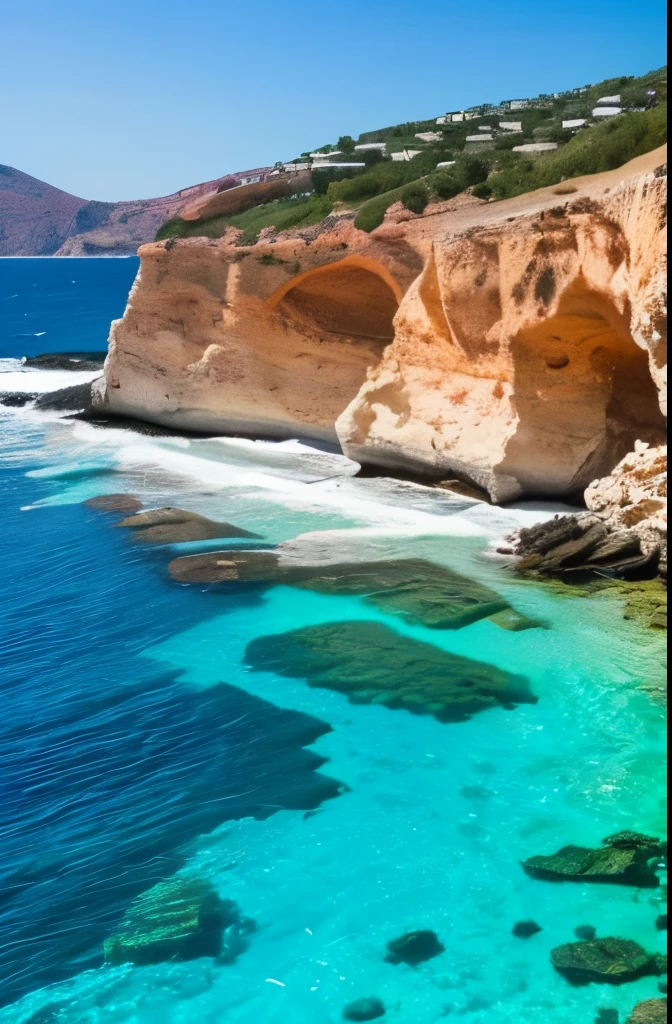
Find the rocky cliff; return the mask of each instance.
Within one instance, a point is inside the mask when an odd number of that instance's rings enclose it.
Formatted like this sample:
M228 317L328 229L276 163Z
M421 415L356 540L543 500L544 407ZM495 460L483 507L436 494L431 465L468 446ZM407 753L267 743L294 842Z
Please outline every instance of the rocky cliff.
M104 379L95 396L99 408L181 427L272 436L309 436L340 441L345 452L358 461L439 476L455 475L487 489L496 502L526 494L569 495L610 472L638 441L658 446L665 432L662 397L666 364L664 259L665 153L659 150L617 170L499 203L460 200L429 209L420 217L391 215L371 236L356 230L349 215L330 218L313 229L278 235L268 228L254 247L243 247L234 228L221 239L172 240L141 247L141 269L123 319L113 325Z
M11 167L0 164L0 256L75 256L135 254L139 245L154 238L159 227L189 204L217 195L219 189L229 189L238 184L241 178L255 172L244 171L186 188L166 197L112 203L86 200L72 195Z

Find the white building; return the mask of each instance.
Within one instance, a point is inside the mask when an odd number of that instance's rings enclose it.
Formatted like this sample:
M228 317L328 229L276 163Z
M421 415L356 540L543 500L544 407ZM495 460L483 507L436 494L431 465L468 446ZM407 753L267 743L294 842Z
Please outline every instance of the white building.
M509 132L522 132L522 122L518 121L499 121L499 127L502 131Z
M513 147L513 152L530 153L541 153L556 150L558 147L558 143L550 142L540 142L536 143L529 143Z
M530 102L529 99L516 99L508 101L508 108L511 110L519 110L526 109L529 105Z
M386 142L373 142L375 143L362 144L356 145L354 148L356 152L362 152L367 151L378 150L382 152L386 151Z
M425 142L429 143L439 141L443 138L442 134L437 132L423 132L421 133L415 133L415 137Z
M339 168L363 168L367 165L363 162L333 162L322 160L321 161L317 161L312 164L312 169Z
M596 118L607 118L616 116L622 113L622 108L618 106L598 106L592 110L592 116Z
M478 126L478 131L481 132L491 133L493 131L493 127L491 126L486 125L484 126Z
M454 161L444 161L437 163L437 169L442 169L450 167L454 165L456 161L452 160Z
M306 162L290 162L288 163L284 163L284 170L294 172L310 169L311 164Z
M393 152L391 156L393 162L399 162L410 161L414 157L422 152L421 150L416 150L408 149L403 151Z
M582 127L586 124L586 119L569 119L562 121L562 128L565 129L575 130Z
M621 105L621 94L615 94L617 95L602 97L597 100L597 106L605 106L612 107Z
M310 154L311 158L321 160L332 157L341 156L343 152L334 150L328 153L324 153L316 152Z
M466 143L477 143L494 142L494 136L491 134L481 134L477 135L466 136Z

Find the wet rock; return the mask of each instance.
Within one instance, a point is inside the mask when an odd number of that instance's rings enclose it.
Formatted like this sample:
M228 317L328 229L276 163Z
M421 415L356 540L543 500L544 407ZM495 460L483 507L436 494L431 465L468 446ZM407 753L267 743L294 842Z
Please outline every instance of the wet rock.
M102 370L107 352L65 352L63 353L46 353L22 358L22 362L24 366L38 369L84 371Z
M583 941L590 941L596 938L597 932L596 928L591 925L581 925L574 929L574 933L577 938Z
M667 930L667 914L660 914L656 919L655 923L656 929L660 931Z
M637 1003L626 1023L627 1024L666 1024L668 1019L667 1010L667 1000L655 998Z
M517 567L520 571L533 571L543 574L559 574L606 570L627 575L631 574L654 575L656 571L651 552L642 550L640 536L633 530L622 528L613 530L602 518L591 513L580 513L575 515L557 516L553 519L519 531L509 539L519 560Z
M280 583L331 595L357 595L385 612L401 616L407 621L438 629L456 629L488 617L502 628L518 630L537 627L542 624L518 613L501 595L480 583L423 559L405 559L359 563L338 563L316 566L299 565L282 559L281 552L235 551L215 552L176 559L168 565L170 576L183 582L212 582L253 581L274 584Z
M382 1001L376 997L365 997L354 1001L346 1005L343 1011L343 1019L355 1022L365 1022L380 1018L385 1015L385 1007Z
M617 1009L613 1008L599 1008L595 1018L595 1024L619 1024L619 1013Z
M86 506L100 511L125 512L137 511L142 508L142 502L137 498L131 494L119 493L114 494L104 494L87 499L82 503Z
M666 847L658 838L632 832L622 832L604 839L602 848L595 849L569 845L550 855L532 856L522 863L525 872L532 877L552 881L584 881L605 882L651 888L659 885L660 881L656 873L656 860L665 855Z
M136 965L154 964L168 960L189 960L205 956L219 957L222 947L222 938L224 931L240 921L237 905L230 900L222 900L210 884L199 879L175 878L159 884L141 895L131 905L118 932L104 942L104 962L114 965L130 962Z
M431 930L418 930L407 933L387 943L388 954L385 958L386 962L394 964L404 963L412 966L416 966L443 953L445 949L435 932Z
M269 671L294 678L305 678L309 686L326 688L344 693L352 703L378 703L392 709L405 709L417 714L430 714L443 722L464 720L477 712L500 706L510 709L520 702L533 703L537 700L530 692L526 680L484 663L462 657L400 635L377 622L355 621L307 627L281 634L259 637L246 646L245 662L257 671Z
M129 528L134 530L133 540L142 544L168 544L231 537L256 538L258 535L225 522L217 522L196 513L173 507L165 507L144 512L125 518L115 526L122 528Z
M0 404L7 407L20 408L37 398L37 393L19 392L2 392L0 395Z
M512 933L515 937L520 938L527 939L542 931L542 928L535 922L531 920L518 922L513 926Z
M594 982L618 985L646 975L659 975L664 973L664 958L647 953L637 942L620 938L604 938L589 941L570 943L554 948L551 952L551 963L556 970L571 983L575 985L582 985Z
M658 990L663 994L667 994L667 976L663 977L658 983Z
M61 411L68 412L88 409L91 404L91 382L83 383L38 395L35 401L35 408L47 411Z

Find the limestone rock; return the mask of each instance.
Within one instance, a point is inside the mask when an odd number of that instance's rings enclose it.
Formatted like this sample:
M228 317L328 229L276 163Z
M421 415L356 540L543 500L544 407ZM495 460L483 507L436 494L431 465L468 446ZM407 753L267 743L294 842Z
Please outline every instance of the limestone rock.
M530 692L525 678L511 675L492 666L443 651L431 645L418 642L398 634L376 622L356 621L300 628L287 633L256 638L248 644L244 661L256 671L269 671L294 678L304 678L310 686L331 689L345 694L353 703L378 703L392 709L404 709L417 714L433 714L440 722L461 721L480 711L496 707L512 708L517 703L533 703L537 700Z
M193 512L170 507L146 511L126 518L115 525L120 528L129 528L134 530L133 538L138 544L168 544L230 537L255 538L259 535L225 522L217 522Z
M386 1014L385 1007L382 1001L376 997L364 997L347 1004L343 1011L343 1016L345 1020L356 1022L364 1022L378 1019Z
M666 845L657 838L631 832L623 832L604 839L602 848L596 849L570 845L563 847L555 854L548 856L532 856L522 863L525 872L532 877L552 881L585 881L604 882L642 887L656 887L661 883L655 872L656 862L666 853Z
M388 952L385 961L394 964L404 963L410 966L416 966L443 953L445 949L435 932L431 930L418 930L407 933L387 943Z
M130 962L136 965L145 965L170 960L189 960L204 956L217 957L221 954L223 931L239 922L239 914L235 903L220 898L210 884L196 878L191 879L177 877L158 884L137 898L127 912L119 931L105 942L104 949L105 961L113 965Z
M664 973L664 967L660 957L648 953L636 942L620 938L605 938L580 942L570 943L554 948L551 952L551 963L556 970L574 985L583 985L592 982L606 983L618 985L646 975L658 975Z
M666 1024L668 1019L667 1008L667 999L654 998L637 1003L628 1019L627 1024Z
M82 502L86 506L100 511L123 512L133 512L142 509L142 502L137 498L131 494L119 493L113 494L106 494L95 496Z

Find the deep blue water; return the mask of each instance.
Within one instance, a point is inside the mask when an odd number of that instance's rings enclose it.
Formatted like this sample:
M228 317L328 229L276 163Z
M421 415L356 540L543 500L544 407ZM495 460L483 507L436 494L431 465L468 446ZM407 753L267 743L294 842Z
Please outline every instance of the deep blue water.
M550 948L573 939L577 924L633 938L652 951L663 945L655 924L660 893L619 886L553 885L528 878L519 861L572 842L593 845L622 827L663 834L663 714L639 688L663 678L663 639L623 622L618 602L558 595L513 579L482 550L519 521L511 514L388 481L334 478L333 456L278 446L152 439L0 406L0 510L4 540L0 553L0 1023L16 1024L339 1024L346 1001L375 993L385 1001L392 1024L434 1024L451 1015L468 1024L591 1024L599 1009L618 1010L623 1022L637 1000L657 995L657 978L645 978L630 985L572 988L549 967ZM277 587L220 590L172 584L165 568L177 549L137 547L112 515L82 505L88 496L131 490L146 503L183 505L254 531L273 545L316 531L318 550L367 559L381 549L432 560L484 582L548 628L509 632L486 620L447 632L410 625L360 600ZM250 641L297 627L369 619L424 643L525 676L538 701L452 725L374 704L350 704L342 695L270 672L249 672L244 654ZM4 358L47 351L103 349L111 317L122 315L136 260L44 260L0 260L0 334ZM103 940L114 931L132 897L179 869L206 879L259 925L235 966L199 961L100 970ZM409 929L436 929L446 953L416 969L385 963L386 943ZM512 935L512 924L534 918L543 930L525 943ZM25 371L14 386L29 391L38 371Z
M110 321L122 315L126 299L139 265L138 257L105 259L81 258L54 259L34 258L0 260L0 358L29 356L49 352L76 351L100 351L106 348Z

